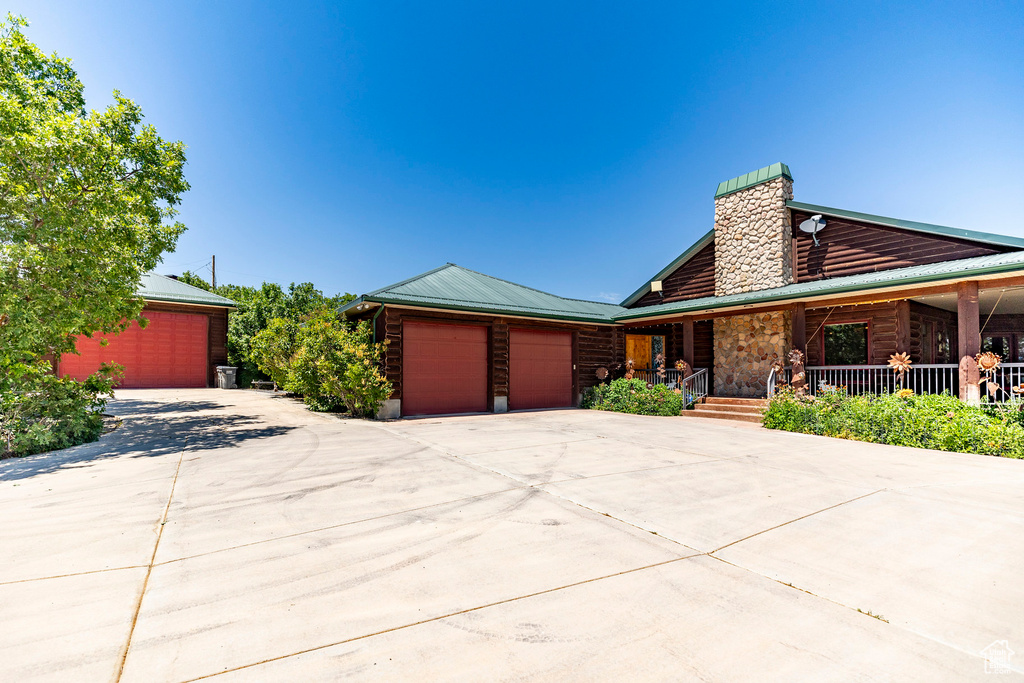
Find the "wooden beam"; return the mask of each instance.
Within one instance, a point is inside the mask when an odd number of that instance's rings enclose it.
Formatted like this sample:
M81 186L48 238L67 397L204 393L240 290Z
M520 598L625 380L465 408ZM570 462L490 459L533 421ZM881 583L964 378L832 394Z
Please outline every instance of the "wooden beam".
M895 302L896 316L896 353L909 353L911 342L911 329L910 306L909 300L904 299Z
M957 292L959 283L948 281L944 283L909 286L896 285L871 291L809 297L802 302L808 308L821 308L907 299L935 294L945 294ZM745 314L751 314L790 309L797 302L789 301L782 301L760 304L747 307L742 306L724 309L715 309L699 312L691 312L644 320L630 321L621 321L625 327L646 327L669 323L677 323L686 320L703 320ZM1024 286L1024 275L1010 275L1008 276L987 276L971 282L982 289Z
M957 289L958 340L960 392L960 399L972 405L980 405L980 374L975 357L981 351L979 296L979 282L960 282Z
M694 365L694 320L687 320L681 323L683 336L682 349L682 356L685 363L692 369Z
M792 315L792 345L793 349L800 350L806 357L806 351L807 341L806 336L807 332L806 325L806 304L799 302L793 306Z

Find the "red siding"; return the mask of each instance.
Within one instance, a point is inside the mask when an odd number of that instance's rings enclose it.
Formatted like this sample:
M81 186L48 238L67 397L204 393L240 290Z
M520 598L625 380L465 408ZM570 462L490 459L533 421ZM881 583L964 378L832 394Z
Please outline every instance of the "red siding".
M573 405L572 388L573 383L572 368L573 362L572 333L540 330L512 329L510 333L509 392L509 409L513 410L558 407L569 407Z
M82 379L97 371L102 362L117 362L126 368L120 386L126 388L164 388L206 387L208 371L208 315L147 311L143 314L150 322L143 331L135 322L120 335L97 335L93 338L80 337L77 347L80 355L70 354L63 356L59 365L59 375ZM110 341L107 346L100 345L101 338Z
M402 325L402 411L404 415L417 415L480 412L488 410L488 332L486 327L448 324L439 324L405 321Z

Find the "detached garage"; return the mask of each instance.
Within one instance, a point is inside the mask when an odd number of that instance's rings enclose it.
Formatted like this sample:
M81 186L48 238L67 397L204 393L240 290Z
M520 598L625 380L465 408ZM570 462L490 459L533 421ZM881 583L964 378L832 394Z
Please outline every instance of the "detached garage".
M78 354L65 354L58 363L57 374L82 379L95 372L103 362L113 362L123 365L125 370L120 386L124 388L192 388L213 386L215 381L215 366L226 364L227 316L235 304L230 300L165 276L151 274L144 276L139 293L146 301L142 314L150 322L143 330L135 321L120 335L100 335L79 338L77 345Z
M563 298L447 263L440 268L362 296L340 309L350 319L372 321L376 340L388 340L385 356L385 371L394 391L380 413L382 417L412 416L572 407L578 405L583 388L597 383L597 368L611 366L625 337L610 316L620 308L611 304Z

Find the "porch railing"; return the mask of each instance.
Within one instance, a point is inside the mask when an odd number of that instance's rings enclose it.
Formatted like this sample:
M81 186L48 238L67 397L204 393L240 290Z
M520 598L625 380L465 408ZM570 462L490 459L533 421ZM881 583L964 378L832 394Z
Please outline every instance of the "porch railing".
M894 370L887 365L821 366L805 366L805 373L808 393L816 395L825 385L843 387L850 395L894 393L902 389L911 389L917 394L940 394L947 391L955 396L959 394L959 366L954 364L915 364L908 370L902 383ZM990 403L1005 403L1014 398L1024 398L1024 393L1013 392L1014 386L1024 390L1024 363L1003 363L993 372L990 380L982 376L982 396L987 396ZM785 367L780 375L773 369L768 376L768 396L773 395L778 385L792 381L792 367Z
M708 372L706 368L697 369L690 375L684 377L682 371L671 369L664 370L662 375L655 370L643 369L634 371L635 378L653 384L666 384L670 389L680 388L686 396L695 401L705 398L708 394Z
M697 402L707 397L708 393L708 378L709 374L706 368L697 369L694 373L683 380L683 393L686 398L687 402Z
M1019 400L1024 399L1024 363L1002 363L992 372L990 380L986 379L986 375L982 374L981 394L988 397L989 402L1000 403L1005 403L1015 399ZM1015 388L1019 390L1015 392Z

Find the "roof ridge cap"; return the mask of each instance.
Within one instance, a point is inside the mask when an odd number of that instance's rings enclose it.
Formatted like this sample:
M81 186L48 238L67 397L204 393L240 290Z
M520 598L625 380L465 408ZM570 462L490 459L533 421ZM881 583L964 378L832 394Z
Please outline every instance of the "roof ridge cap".
M556 298L567 301L573 301L606 305L617 306L617 304L605 302L601 302L583 299L576 299L562 296L541 290L508 280L453 264L447 264L465 271L524 289Z

